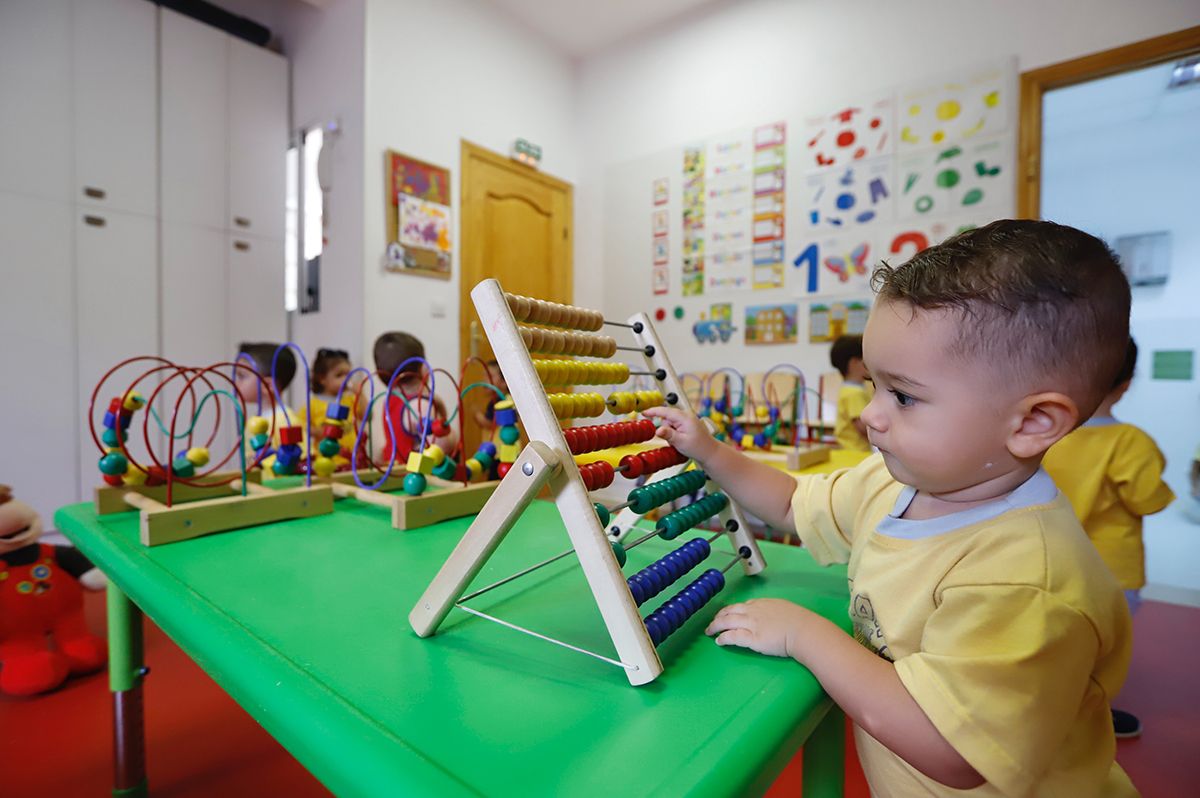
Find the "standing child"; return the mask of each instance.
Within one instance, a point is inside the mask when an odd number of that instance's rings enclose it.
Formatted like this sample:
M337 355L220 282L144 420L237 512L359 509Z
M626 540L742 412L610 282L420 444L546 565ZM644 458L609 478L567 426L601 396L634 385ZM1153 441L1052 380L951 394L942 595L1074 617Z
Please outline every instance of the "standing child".
M414 414L419 410L422 417L431 399L434 405L432 440L447 453L451 452L459 439L454 428L448 424L445 408L440 399L432 396L427 385L428 369L420 363L405 363L414 357L425 358L425 348L420 340L408 333L394 331L381 334L374 343L373 352L377 378L382 382L383 391L397 369L404 367L393 386L393 395L377 402L372 412L371 429L371 451L375 461L390 461L395 450L396 462L403 466L412 450L415 438L420 435L421 422ZM381 409L385 405L396 439L395 445Z
M1140 604L1140 590L1145 584L1143 517L1164 510L1175 497L1162 478L1166 460L1151 437L1134 425L1118 421L1112 414L1113 407L1130 387L1137 356L1137 345L1130 338L1124 363L1100 406L1087 422L1053 446L1042 464L1071 503L1086 532L1122 588L1132 611ZM1141 732L1141 722L1131 713L1113 709L1114 729L1117 737L1137 737Z
M756 600L723 607L707 629L719 643L792 658L805 665L853 720L858 750L873 796L1037 796L1136 796L1136 791L1117 763L1108 697L1117 693L1128 669L1131 639L1128 609L1118 586L1041 464L1043 453L1100 405L1125 354L1130 302L1129 285L1109 248L1089 234L1047 222L1005 220L955 236L897 268L882 266L873 277L879 296L867 323L864 355L878 391L861 416L878 453L852 469L795 478L716 443L697 420L671 408L648 410L665 421L659 435L693 459L735 500L776 528L796 529L818 563L847 562L855 640L826 619L781 598Z
M835 429L835 435L838 443L842 448L855 451L870 452L871 448L867 438L866 427L861 417L862 411L867 407L871 396L868 392L865 383L869 376L863 358L863 337L859 335L842 335L833 343L830 353L831 364L842 374L843 383L839 391Z

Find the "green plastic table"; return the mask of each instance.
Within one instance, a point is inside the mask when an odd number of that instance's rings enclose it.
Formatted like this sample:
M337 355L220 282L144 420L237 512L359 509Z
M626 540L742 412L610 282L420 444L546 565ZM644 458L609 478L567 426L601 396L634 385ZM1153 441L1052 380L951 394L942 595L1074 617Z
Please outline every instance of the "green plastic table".
M386 509L340 500L332 515L268 525L146 549L138 542L136 512L98 517L87 503L60 509L56 525L109 576L109 633L117 771L114 795L146 795L141 716L141 613L148 615L319 780L337 795L680 795L741 795L764 791L803 744L805 797L843 794L844 719L806 669L790 661L717 646L701 632L720 605L763 595L791 598L849 629L845 568L818 568L805 550L764 543L767 571L751 579L735 568L724 591L658 648L667 670L653 684L632 688L619 668L455 610L434 637L422 640L407 626L407 614L471 521L469 517L403 533L392 529ZM569 557L470 602L480 610L593 651L611 655L612 647L581 573ZM474 583L483 586L570 546L555 506L538 500L528 509ZM669 543L655 539L630 551L626 572L642 567L689 537ZM725 562L728 545L721 541L710 559L715 568Z

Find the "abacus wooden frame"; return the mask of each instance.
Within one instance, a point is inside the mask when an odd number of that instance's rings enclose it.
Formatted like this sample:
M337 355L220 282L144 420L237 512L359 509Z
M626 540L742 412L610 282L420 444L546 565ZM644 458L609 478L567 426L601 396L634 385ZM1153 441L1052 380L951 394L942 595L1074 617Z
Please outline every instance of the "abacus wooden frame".
M408 616L412 627L422 638L432 634L545 481L563 520L570 540L629 682L636 686L652 682L664 670L607 536L601 525L531 359L499 282L490 278L479 283L470 293L531 441ZM628 320L629 325L641 324L641 331L633 334L644 349L648 370L664 369L666 377L662 382L664 394L675 393L679 408L691 412L678 380L646 315L638 314ZM735 551L746 545L752 554L741 562L747 574L757 574L764 566L763 557L733 502L721 515L721 522L738 521L732 533ZM682 467L659 471L658 479L679 472Z

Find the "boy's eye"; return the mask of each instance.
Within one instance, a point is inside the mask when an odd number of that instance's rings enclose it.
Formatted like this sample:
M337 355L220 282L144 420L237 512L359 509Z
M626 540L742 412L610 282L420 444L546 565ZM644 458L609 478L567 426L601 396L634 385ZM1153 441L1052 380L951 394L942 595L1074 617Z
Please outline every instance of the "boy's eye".
M891 389L889 392L893 394L898 404L902 407L908 407L913 405L916 400L910 396L897 390Z

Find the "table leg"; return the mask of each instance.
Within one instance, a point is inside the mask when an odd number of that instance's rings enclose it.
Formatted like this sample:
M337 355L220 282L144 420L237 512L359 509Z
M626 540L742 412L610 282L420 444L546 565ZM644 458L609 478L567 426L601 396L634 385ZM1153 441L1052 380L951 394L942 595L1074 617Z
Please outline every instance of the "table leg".
M802 755L802 798L841 798L844 794L845 752L845 716L838 706L832 704L825 716L805 743Z
M114 764L113 798L144 798L148 793L145 764L144 727L142 682L149 670L143 666L143 613L110 579L107 588L107 621L109 652L109 673L113 704Z

